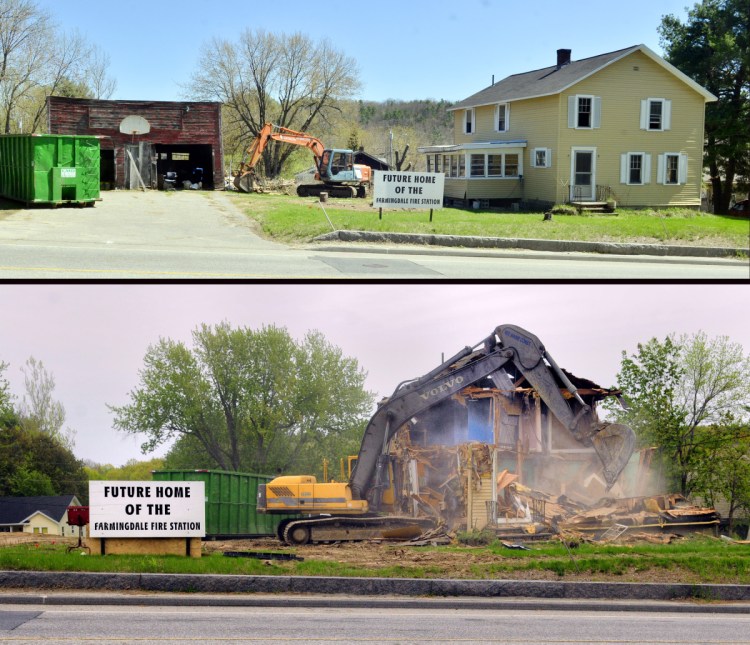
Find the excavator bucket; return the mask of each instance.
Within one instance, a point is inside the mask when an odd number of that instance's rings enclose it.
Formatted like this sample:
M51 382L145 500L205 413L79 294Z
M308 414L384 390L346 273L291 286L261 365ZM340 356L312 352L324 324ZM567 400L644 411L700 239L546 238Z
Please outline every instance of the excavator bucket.
M603 471L604 477L607 482L607 491L612 487L627 464L633 452L635 444L635 435L631 427L621 424L611 424L605 426L592 437L592 443L604 467Z
M247 193L251 193L255 191L255 180L252 172L248 172L239 174L235 177L233 182L236 189L241 192Z

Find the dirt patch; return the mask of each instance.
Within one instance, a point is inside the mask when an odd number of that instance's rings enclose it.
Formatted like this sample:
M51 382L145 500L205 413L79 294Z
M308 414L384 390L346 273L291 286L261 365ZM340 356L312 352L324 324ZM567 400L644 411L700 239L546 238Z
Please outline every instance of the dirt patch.
M275 539L251 540L207 541L202 544L205 553L232 551L254 551L284 553L292 553L309 561L332 562L377 571L384 571L399 567L398 577L408 577L408 571L414 571L420 578L425 572L427 577L451 579L487 579L592 581L607 582L699 583L698 577L686 578L683 571L679 574L663 570L632 571L614 575L566 572L563 578L555 572L536 569L497 571L497 565L501 565L505 556L501 554L493 554L482 548L462 547L460 551L437 551L426 548L387 542L360 542L308 545L293 548L281 545ZM571 558L575 561L577 557L573 551ZM534 549L532 542L528 547Z

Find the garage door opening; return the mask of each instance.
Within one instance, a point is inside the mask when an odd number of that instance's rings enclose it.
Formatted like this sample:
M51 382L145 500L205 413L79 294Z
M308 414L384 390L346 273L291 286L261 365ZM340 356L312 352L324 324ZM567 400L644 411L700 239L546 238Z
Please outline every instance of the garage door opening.
M114 149L101 149L100 154L100 186L101 190L112 190L115 186L115 153Z
M154 149L159 189L171 188L180 189L187 188L213 190L213 150L211 145L177 145L155 144Z

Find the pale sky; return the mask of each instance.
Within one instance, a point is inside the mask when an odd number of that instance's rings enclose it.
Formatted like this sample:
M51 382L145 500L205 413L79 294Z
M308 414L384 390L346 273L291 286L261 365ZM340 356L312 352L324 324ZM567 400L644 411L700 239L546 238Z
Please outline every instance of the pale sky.
M300 0L211 3L186 0L177 3L160 0L132 0L125 2L94 0L36 0L39 6L48 9L65 31L76 30L111 55L110 74L118 80L117 100L180 100L197 63L201 44L217 36L235 42L244 29L290 34L300 32L317 42L327 38L334 47L357 61L364 90L356 99L383 101L387 99L464 99L505 76L555 65L557 48L572 49L574 61L642 43L662 55L657 30L663 15L673 14L684 20L687 14L684 7L696 4L685 0L630 0L626 2L586 0L564 3L547 0L514 3L501 0L424 0L412 1L382 0L370 3L314 2Z
M747 285L553 284L429 284L333 284L189 285L99 284L0 284L0 360L10 364L5 374L19 398L23 392L23 376L20 369L30 355L41 361L56 379L55 398L65 405L68 425L78 432L74 452L79 458L121 466L130 458L145 459L164 453L142 456L139 447L144 439L114 432L106 405L128 403L128 392L138 384L138 373L148 346L163 337L190 342L191 332L202 323L213 324L226 320L234 327L273 324L285 327L298 340L315 328L348 356L355 357L368 374L367 387L381 397L391 394L399 382L424 374L440 363L442 353L447 357L486 338L498 324L516 324L537 335L560 366L606 387L614 386L622 351L635 352L638 343L674 332L690 334L703 330L711 337L726 335L750 353L750 302Z

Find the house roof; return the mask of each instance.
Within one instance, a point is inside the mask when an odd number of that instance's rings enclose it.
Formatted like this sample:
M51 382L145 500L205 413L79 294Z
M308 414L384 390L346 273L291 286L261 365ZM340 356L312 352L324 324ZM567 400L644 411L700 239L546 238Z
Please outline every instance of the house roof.
M464 109L553 95L558 94L625 57L639 51L677 77L705 98L706 102L716 101L717 97L697 83L642 44L568 63L559 68L555 65L541 69L509 76L452 106L449 111Z
M15 525L23 523L36 513L40 512L57 522L64 522L67 509L71 505L76 505L78 501L75 495L64 495L62 496L18 497L0 497L0 525Z

